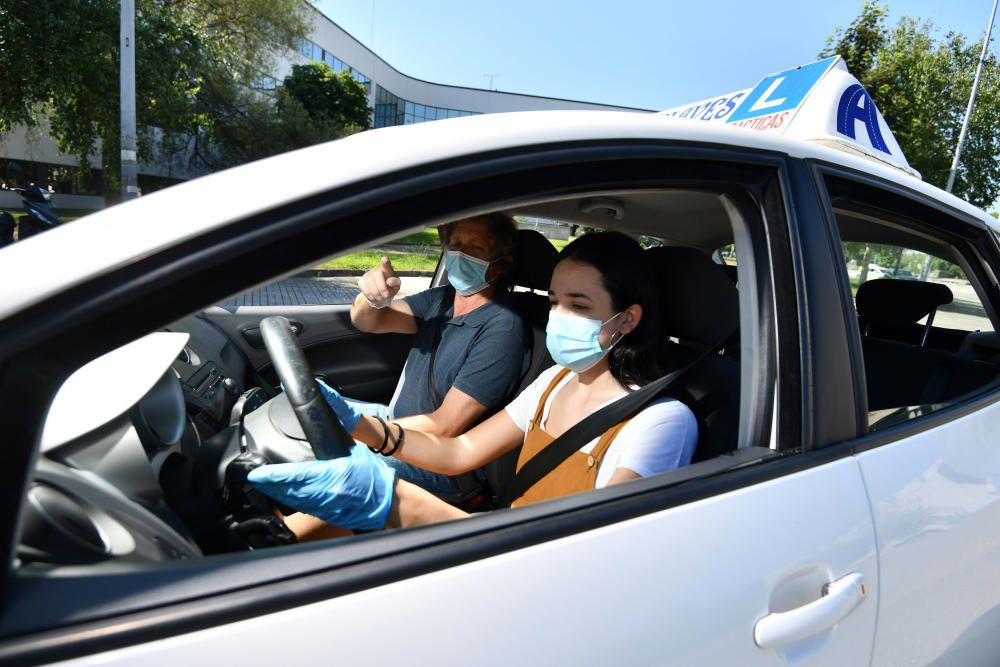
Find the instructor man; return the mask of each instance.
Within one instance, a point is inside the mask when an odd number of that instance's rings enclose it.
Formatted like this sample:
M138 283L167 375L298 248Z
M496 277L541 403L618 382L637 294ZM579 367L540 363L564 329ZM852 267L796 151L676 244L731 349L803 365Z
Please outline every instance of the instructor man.
M364 332L416 334L392 400L388 406L353 402L365 413L393 419L405 427L446 436L461 434L487 413L499 409L509 401L530 360L525 328L519 315L510 308L508 297L518 230L507 215L494 213L454 222L438 229L446 251L447 284L395 300L401 285L389 259L384 256L379 266L365 273L359 282L361 292L352 304L351 319L355 327ZM456 491L447 476L425 471L391 458L401 477L432 491L448 494Z

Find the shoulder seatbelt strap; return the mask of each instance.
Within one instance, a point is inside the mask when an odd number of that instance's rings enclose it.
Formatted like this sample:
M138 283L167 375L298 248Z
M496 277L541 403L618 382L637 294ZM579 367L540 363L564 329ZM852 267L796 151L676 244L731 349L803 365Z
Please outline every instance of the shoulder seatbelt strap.
M447 311L454 301L454 293L446 289L444 296L436 314L437 325L434 335L429 362L429 369L427 379L427 389L434 405L439 407L444 398L438 389L434 376L436 356L437 350L441 342L443 335L443 326L446 320L446 315Z
M704 358L721 350L733 336L729 335L722 341L700 355L687 365L658 379L602 408L575 424L527 462L517 473L500 506L507 507L579 449L612 426L631 416L675 382Z

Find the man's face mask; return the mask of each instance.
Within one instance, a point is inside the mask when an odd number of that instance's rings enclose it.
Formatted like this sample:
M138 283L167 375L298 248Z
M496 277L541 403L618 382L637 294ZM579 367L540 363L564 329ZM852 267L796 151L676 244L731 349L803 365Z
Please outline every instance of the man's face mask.
M557 311L550 311L546 331L546 342L548 351L556 363L576 373L584 372L592 367L607 355L610 351L624 336L619 336L608 349L602 348L599 341L599 335L603 325L620 316L620 312L604 322L567 314Z
M449 283L455 288L458 293L464 296L468 296L478 293L487 287L489 283L486 279L486 273L492 262L478 259L462 252L449 250L446 255L446 269Z

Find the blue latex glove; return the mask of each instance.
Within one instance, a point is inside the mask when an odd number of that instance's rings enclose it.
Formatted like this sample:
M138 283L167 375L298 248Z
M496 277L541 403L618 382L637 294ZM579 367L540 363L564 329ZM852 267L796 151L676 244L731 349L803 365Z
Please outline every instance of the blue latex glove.
M338 419L349 435L360 419L362 414L357 408L350 404L341 396L337 390L326 384L323 380L316 378L316 382L324 398L334 411Z
M335 459L265 465L251 471L247 478L258 490L285 505L297 510L317 517L329 523L347 528L371 530L384 527L391 507L396 471L363 445L357 444L351 448L349 456Z

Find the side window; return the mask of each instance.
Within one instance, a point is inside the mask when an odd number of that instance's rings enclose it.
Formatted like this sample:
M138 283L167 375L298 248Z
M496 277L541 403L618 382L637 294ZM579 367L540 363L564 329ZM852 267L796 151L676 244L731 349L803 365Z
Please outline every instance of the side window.
M994 328L980 299L962 267L951 261L921 251L894 245L875 243L843 242L842 246L853 295L857 293L859 286L868 281L881 278L927 282L944 286L951 292L952 300L937 307L933 316L930 343L947 347L946 334L938 329L948 329L960 331L951 337L951 342L961 344L961 340L967 332L994 332ZM926 325L930 312L916 322L920 325Z
M835 200L835 211L861 337L867 395L869 429L876 430L914 419L967 400L996 384L1000 375L1000 338L984 304L990 302L987 290L995 288L976 279L977 263L981 261L961 235L954 234L965 224L958 221L945 221L951 227L887 215L874 217L862 203Z
M738 259L735 244L727 244L716 249L712 256L713 261L721 266L728 277L735 283L737 283Z
M353 252L334 257L292 276L281 279L234 296L219 305L226 307L255 306L313 306L346 305L353 302L359 291L357 286L358 278L366 271L378 265L383 256L388 257L401 281L400 296L416 293L429 287L441 254L441 244L436 227L429 227Z

